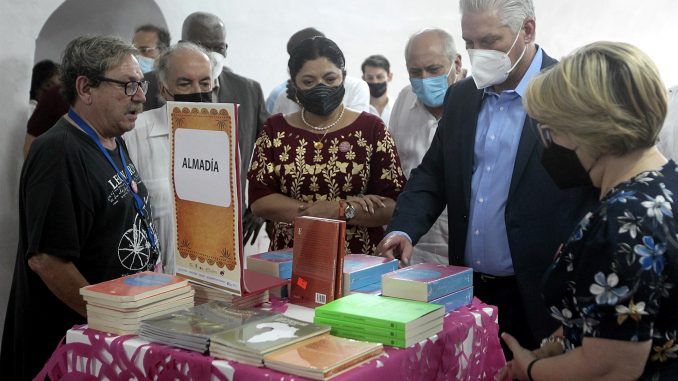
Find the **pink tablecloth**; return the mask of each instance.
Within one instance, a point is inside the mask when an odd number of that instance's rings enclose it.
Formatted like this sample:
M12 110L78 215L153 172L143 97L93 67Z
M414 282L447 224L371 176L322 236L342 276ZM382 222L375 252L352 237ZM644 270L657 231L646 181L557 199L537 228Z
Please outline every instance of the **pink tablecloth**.
M196 353L140 340L135 336L117 336L79 327L75 327L69 331L65 342L55 351L38 378L43 379L47 376L53 380L92 380L103 379L116 380L145 379L168 380L271 380L282 381L305 380L301 377L284 374L265 368L259 368L230 361L219 360ZM474 380L493 380L495 373L506 363L498 340L497 309L474 299L472 305L450 313L445 317L443 331L427 340L405 349L386 347L384 355L334 378L338 381L351 380ZM286 305L274 302L273 310L284 312Z

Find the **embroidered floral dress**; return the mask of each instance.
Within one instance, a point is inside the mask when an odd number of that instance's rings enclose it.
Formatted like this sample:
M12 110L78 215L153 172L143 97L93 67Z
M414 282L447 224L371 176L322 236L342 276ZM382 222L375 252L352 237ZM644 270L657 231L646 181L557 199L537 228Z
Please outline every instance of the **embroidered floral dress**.
M645 172L611 190L605 198L586 215L578 225L569 240L558 254L545 278L544 297L553 317L562 323L570 348L580 346L585 336L627 341L641 341L652 340L652 346L642 380L676 380L678 376L678 290L675 285L678 281L678 223L675 218L674 192L678 191L678 175L675 162L670 161L659 171Z
M258 199L271 194L278 193L303 202L344 199L361 194L373 194L396 199L403 187L405 180L394 142L380 118L362 112L354 122L338 131L329 132L325 136L291 126L285 120L281 113L268 118L255 144L255 148L248 176L250 204ZM347 253L359 253L374 254L377 245L384 236L383 227L370 228L347 225L346 235ZM291 225L284 223L274 223L271 251L293 246L293 231Z

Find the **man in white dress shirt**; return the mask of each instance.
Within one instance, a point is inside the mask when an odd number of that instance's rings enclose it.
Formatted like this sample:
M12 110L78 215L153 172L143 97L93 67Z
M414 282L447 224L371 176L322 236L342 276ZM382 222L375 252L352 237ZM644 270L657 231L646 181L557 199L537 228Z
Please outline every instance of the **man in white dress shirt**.
M124 135L128 150L147 188L154 207L153 214L153 222L157 230L159 243L163 254L162 263L164 273L174 273L174 253L176 248L172 226L172 198L170 182L170 165L169 128L167 120L165 103L162 107L142 112L136 123L136 128ZM211 102L213 80L211 63L205 49L189 42L182 42L170 48L157 59L156 66L159 79L160 95L167 101Z
M392 104L387 92L388 83L393 79L393 74L390 70L390 62L382 55L370 55L363 63L361 67L363 74L362 79L368 84L370 93L370 113L379 116L387 127L388 125L392 108Z
M409 179L411 170L418 166L429 147L442 114L444 97L448 87L461 77L461 56L457 53L452 36L442 29L425 29L411 36L406 46L405 53L406 64L411 84L403 89L398 96L391 112L389 130L395 141L405 176ZM445 210L426 235L421 238L413 250L412 263L426 262L448 264L448 231L447 210Z

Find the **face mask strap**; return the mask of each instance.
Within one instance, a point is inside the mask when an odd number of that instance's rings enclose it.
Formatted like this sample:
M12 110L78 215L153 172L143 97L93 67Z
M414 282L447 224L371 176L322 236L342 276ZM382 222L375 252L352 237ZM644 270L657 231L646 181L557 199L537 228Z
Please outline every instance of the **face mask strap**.
M523 50L523 51L519 57L513 65L507 72L507 74L512 72L517 66L521 61L524 56L525 52L526 53L527 46L526 44ZM518 32L514 41L510 48L505 54L508 56L508 55L516 44L518 39L520 35L520 30L522 30L522 26L521 28Z

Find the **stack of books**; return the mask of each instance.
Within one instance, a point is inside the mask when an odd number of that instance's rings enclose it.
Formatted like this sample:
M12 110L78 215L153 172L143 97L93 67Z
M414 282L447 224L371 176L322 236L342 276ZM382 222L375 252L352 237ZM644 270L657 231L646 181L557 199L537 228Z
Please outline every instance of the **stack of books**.
M292 374L316 380L325 380L347 371L373 359L383 354L383 346L379 343L370 343L332 336L327 333L314 338L289 346L264 356L264 363L266 367L286 373Z
M151 318L194 306L194 292L187 280L170 275L151 272L143 272L80 288L80 292L87 304L87 319L89 328L116 334L134 334L138 332L141 320Z
M209 302L188 309L175 312L158 317L142 321L140 327L139 336L145 340L195 351L206 353L209 347L210 337L214 334L238 327L248 322L260 320L273 315L273 313L261 310L235 308L232 304L221 302Z
M239 327L213 335L210 344L210 354L215 357L239 362L259 367L263 367L263 359L266 354L295 343L320 335L329 331L329 327L302 321L278 314L259 320L247 323Z
M249 292L238 295L219 289L196 283L191 283L196 291L196 304L202 304L211 301L219 301L231 303L236 307L242 308L253 307L269 301L269 290L282 287L290 282L284 279L256 272L248 269L244 269L242 275L245 287Z
M269 301L269 294L267 289L257 293L251 293L241 296L236 295L225 291L195 283L191 283L191 284L195 290L195 304L199 305L213 301L223 302L225 303L232 304L234 307L243 308L253 307Z
M472 269L465 267L425 263L410 266L382 276L382 295L439 304L445 306L446 313L463 306L470 304L473 297L473 274Z
M252 255L247 258L247 269L272 276L282 279L291 280L293 253L292 248L268 252ZM279 298L286 297L288 296L288 288L286 284L284 286L271 289L270 294Z
M314 323L331 325L331 333L336 336L371 342L375 342L403 348L408 347L440 332L443 327L444 308L440 305L367 294L354 293L315 309Z
M382 275L394 271L398 269L398 260L383 257L360 254L349 254L344 257L343 278L343 283L344 295L355 293L366 293L378 295L381 293L381 281Z

